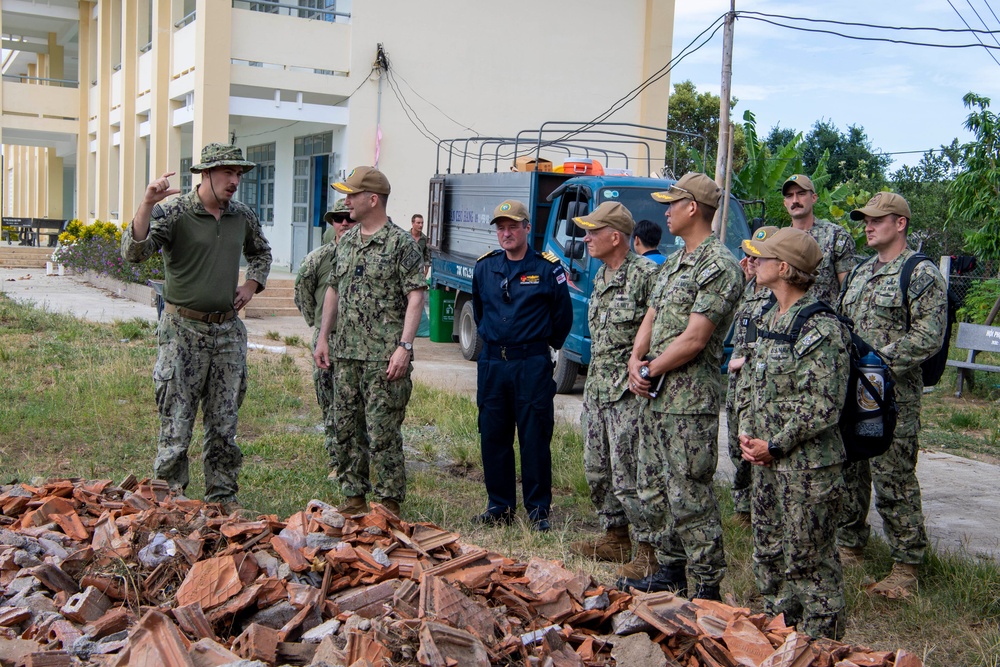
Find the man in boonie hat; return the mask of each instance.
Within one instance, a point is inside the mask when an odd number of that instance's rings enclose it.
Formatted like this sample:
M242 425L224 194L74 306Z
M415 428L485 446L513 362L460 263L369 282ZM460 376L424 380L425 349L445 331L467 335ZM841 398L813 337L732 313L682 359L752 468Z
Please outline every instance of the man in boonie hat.
M423 277L421 256L408 233L388 220L386 207L391 185L383 173L371 166L358 166L344 180L330 184L333 189L346 194L346 206L357 225L342 236L336 244L335 271L330 277L324 300L320 329L314 349L314 359L319 369L328 369L334 359L334 413L336 421L337 480L347 501L340 510L350 515L369 511L366 496L369 491L388 509L398 515L406 492L406 482L401 427L412 389L411 377L413 345L422 312L426 283ZM368 478L374 469L374 483Z
M556 390L550 348L559 350L570 332L573 316L566 275L557 256L532 250L529 241L531 229L529 213L524 203L510 198L495 207L490 224L495 226L499 248L479 258L474 269L472 284L472 308L482 348L477 364L479 421L484 478L488 498L486 510L471 519L478 525L510 525L516 518L516 469L513 443L516 428L521 460L522 500L532 529L541 533L550 530L551 484L551 441L554 425L554 395Z
M817 279L809 291L811 295L836 307L836 302L844 279L856 263L854 241L847 229L835 223L814 217L814 206L818 200L814 185L810 178L804 174L792 174L782 184L783 203L792 220L792 227L806 232L816 240L823 254L823 258L817 269Z
M160 344L154 375L161 425L153 476L167 482L174 493L184 493L189 481L187 452L198 407L202 406L204 425L203 461L205 480L205 501L220 503L227 514L240 509L236 493L243 454L235 441L238 412L245 390L247 337L245 328L237 315L265 285L272 256L255 211L234 199L242 175L255 167L236 146L214 143L204 147L200 162L189 169L202 177L196 189L168 201L164 199L180 192L170 186L171 171L149 183L139 207L122 238L121 251L125 260L138 263L161 251L165 265L164 308L159 327ZM241 253L247 260L246 281L238 286Z
M641 324L628 362L631 391L651 399L645 402L637 452L638 495L652 535L661 537L655 545L658 570L641 579L622 577L619 588L630 586L645 591L688 591L686 571L692 572L696 585L691 596L720 600L719 586L725 570L721 520L712 485L717 456L718 416L721 406L719 367L723 360L723 343L743 286L743 274L732 253L712 233L712 221L721 200L721 189L703 173L688 173L666 191L653 193L653 199L666 204L667 229L685 245L670 255L659 270L646 316ZM650 397L650 377L665 376L656 398Z
M918 567L927 553L928 539L924 525L920 488L915 472L919 448L918 436L923 382L921 363L940 350L947 331L947 286L933 261L918 260L906 241L911 212L906 200L894 192L878 192L862 207L851 212L851 219L863 220L868 246L877 253L857 266L848 277L840 301L840 312L854 321L856 330L886 357L896 384L897 424L889 450L881 456L844 465L845 505L837 538L841 554L859 562L870 535L868 518L873 482L876 493L876 508L882 518L884 531L894 565L888 576L870 589L876 594L897 598L916 591ZM909 284L904 293L903 280L909 267Z
M628 388L628 358L640 323L645 315L653 279L659 267L629 250L629 241L635 225L631 213L620 202L604 202L590 214L572 219L586 233L584 240L591 256L604 263L595 274L588 314L591 337L591 362L588 368L582 414L584 438L584 466L592 501L600 517L604 534L594 539L572 542L569 551L589 558L626 564L620 569L619 575L641 578L655 570L655 555L635 491L635 436L641 413L640 401ZM631 524L637 546L635 558L631 562L632 542L628 531Z
M355 221L351 219L349 210L346 204L346 199L338 199L333 208L324 215L324 222L329 226L323 234L322 240L324 244L334 243L347 231L353 227Z

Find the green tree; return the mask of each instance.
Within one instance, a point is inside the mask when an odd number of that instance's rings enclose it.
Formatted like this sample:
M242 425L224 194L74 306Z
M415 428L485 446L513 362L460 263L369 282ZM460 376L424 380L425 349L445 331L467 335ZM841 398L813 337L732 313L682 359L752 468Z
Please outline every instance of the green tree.
M677 178L691 170L704 171L713 176L716 159L720 117L720 96L706 91L699 94L693 82L687 80L674 85L674 90L669 99L667 127L671 130L702 136L706 141L692 137L669 137L676 142L674 146L667 146L666 162ZM738 126L734 139L734 173L742 165L745 158L745 150L742 132ZM737 100L733 98L731 105L735 107ZM707 158L703 155L707 144Z
M801 168L802 133L791 136L784 144L769 147L767 140L760 139L757 134L755 117L749 110L744 113L743 133L745 141L746 159L741 169L735 172L733 180L733 194L738 198L758 204L763 201L764 213L764 223L785 226L791 222L784 208L780 189L783 182L787 177Z
M951 197L949 185L961 166L961 150L956 138L949 146L942 145L939 151L927 151L916 166L904 166L893 173L890 185L891 189L906 198L911 208L912 218L908 236L911 247L919 249L932 258L942 255L959 254L965 243L964 236L968 226L966 221L956 220L946 225Z
M803 167L807 173L815 170L824 154L828 153L828 167L831 183L840 184L853 179L876 190L880 189L886 182L886 172L892 159L873 148L863 128L857 125L849 125L847 133L842 133L832 121L820 120L815 122L812 129L804 138Z

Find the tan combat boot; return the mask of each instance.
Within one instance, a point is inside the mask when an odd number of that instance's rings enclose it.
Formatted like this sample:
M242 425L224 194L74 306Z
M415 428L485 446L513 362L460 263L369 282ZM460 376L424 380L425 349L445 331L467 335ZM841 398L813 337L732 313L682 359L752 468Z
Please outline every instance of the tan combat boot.
M395 500L391 498L383 498L380 502L384 507L398 517L401 516L401 512L399 503Z
M634 558L628 563L617 569L617 573L620 577L630 579L643 579L658 571L659 567L653 546L647 542L639 542Z
M842 566L847 566L858 567L862 566L865 560L864 556L863 549L859 547L838 547L838 550Z
M628 526L610 528L601 536L594 540L583 540L571 543L570 548L571 553L602 561L621 563L626 563L630 556L632 548Z
M908 597L917 591L918 583L918 570L916 565L900 563L896 562L893 566L891 573L884 579L868 589L872 593L892 599L899 599Z
M366 501L365 496L361 495L359 496L348 496L345 503L338 508L338 512L345 516L353 516L368 513L370 509Z

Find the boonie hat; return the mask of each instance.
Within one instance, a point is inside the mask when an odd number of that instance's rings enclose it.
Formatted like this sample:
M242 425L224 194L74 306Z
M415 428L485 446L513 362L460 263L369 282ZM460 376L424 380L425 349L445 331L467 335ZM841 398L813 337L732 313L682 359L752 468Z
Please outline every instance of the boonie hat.
M810 178L803 174L794 174L786 179L783 184L781 191L783 195L786 194L786 191L789 185L793 184L797 184L804 190L815 193L815 188Z
M345 199L339 199L335 204L332 210L327 212L324 216L324 221L327 223L333 223L337 217L349 219L350 213L349 209L347 207Z
M813 274L823 257L822 252L817 242L806 232L790 227L780 229L764 239L745 244L749 254L756 257L773 258L786 262L792 266L808 274Z
M219 143L209 143L201 150L201 163L189 167L190 173L198 173L218 167L229 166L242 166L244 174L255 168L256 164L244 159L241 149L231 145Z
M490 222L491 225L504 218L510 219L518 222L522 222L530 217L526 206L522 202L515 200L506 200L494 209L493 216Z
M691 199L699 203L714 208L718 208L722 193L718 185L704 173L690 172L686 174L666 191L656 192L650 194L654 200L661 203L669 203L684 199Z
M340 192L347 194L352 194L360 192L370 192L385 195L390 194L390 183L383 173L373 167L367 166L360 166L353 169L344 181L332 183L331 187Z
M905 198L895 193L889 192L878 192L870 198L863 208L852 211L850 215L851 219L857 221L863 220L866 216L875 217L881 217L890 214L895 214L910 219L911 214L909 206Z
M573 222L578 226L586 230L597 229L605 227L609 227L630 236L634 229L635 225L633 217L627 208L619 202L604 202L588 215L573 218Z
M750 238L742 241L742 248L747 255L753 255L750 249L751 244L765 240L779 230L779 228L775 226L762 226L753 233Z

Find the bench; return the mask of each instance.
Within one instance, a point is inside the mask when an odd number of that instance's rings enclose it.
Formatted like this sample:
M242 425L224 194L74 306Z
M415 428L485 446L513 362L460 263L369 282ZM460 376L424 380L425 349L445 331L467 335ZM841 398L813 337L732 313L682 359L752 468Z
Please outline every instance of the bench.
M32 235L31 229L33 220L30 218L24 218L3 216L0 225L2 232L1 239L6 241L9 246L13 241L17 241L20 246L31 245Z
M1000 353L1000 326L990 326L965 323L959 323L959 327L955 347L969 351L966 361L954 360L948 360L946 365L957 368L956 397L961 397L963 389L964 380L968 377L969 385L973 385L973 371L1000 372L1000 365L995 365L975 363L976 355L981 352Z
M57 245L58 237L65 229L68 223L68 220L36 218L32 220L32 227L34 234L34 245L38 246L41 242L41 235L48 235L48 247L54 247Z

